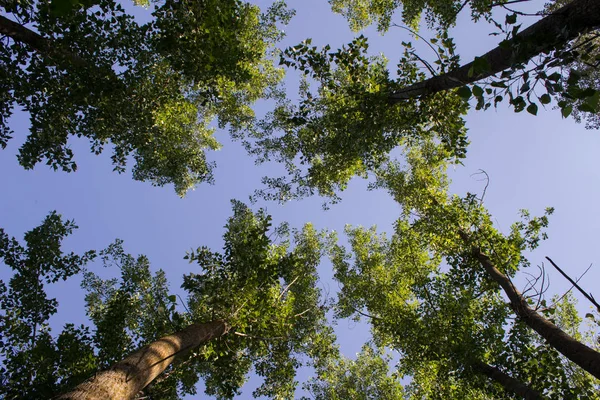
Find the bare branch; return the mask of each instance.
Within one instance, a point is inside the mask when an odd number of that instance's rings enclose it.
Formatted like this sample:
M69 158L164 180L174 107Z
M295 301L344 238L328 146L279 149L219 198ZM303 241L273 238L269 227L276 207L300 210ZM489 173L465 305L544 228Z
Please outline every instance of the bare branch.
M574 287L578 289L578 291L582 294L596 307L599 312L600 310L600 304L597 303L592 295L586 292L571 278L560 268L547 256L545 258L571 283Z

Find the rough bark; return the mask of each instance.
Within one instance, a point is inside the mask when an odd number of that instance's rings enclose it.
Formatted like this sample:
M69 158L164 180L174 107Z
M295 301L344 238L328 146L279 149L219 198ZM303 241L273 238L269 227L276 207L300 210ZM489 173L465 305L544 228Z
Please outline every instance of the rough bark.
M5 35L17 42L26 44L47 58L59 63L68 63L77 67L84 67L89 64L77 55L63 49L51 40L43 37L30 29L7 18L0 16L0 34Z
M596 351L584 344L576 340L550 321L542 316L529 306L526 300L517 288L514 286L509 278L497 269L488 256L481 251L478 247L474 246L470 249L474 256L482 265L488 274L495 282L499 284L509 299L511 307L520 319L549 343L553 347L567 358L600 380L600 353ZM467 242L469 242L469 238L466 233L460 232L461 237Z
M468 73L475 62L468 63L448 73L439 75L407 87L393 93L390 97L393 102L397 102L418 96L427 95L463 86L486 78L507 69L516 63L525 62L543 52L551 50L556 46L574 39L579 35L591 31L600 27L600 0L575 0L570 3L518 33L510 42L509 46L497 47L482 56L491 68L485 72L474 74L470 78Z
M146 386L164 371L174 360L179 355L193 349L208 341L220 337L228 332L229 326L223 321L219 320L206 323L197 323L171 335L162 338L136 351L107 370L99 373L81 384L68 393L61 395L56 399L87 400L120 400L133 399Z
M500 385L508 392L513 393L527 400L541 400L545 398L540 393L529 386L505 373L495 367L480 361L477 361L472 364L475 370L488 377Z

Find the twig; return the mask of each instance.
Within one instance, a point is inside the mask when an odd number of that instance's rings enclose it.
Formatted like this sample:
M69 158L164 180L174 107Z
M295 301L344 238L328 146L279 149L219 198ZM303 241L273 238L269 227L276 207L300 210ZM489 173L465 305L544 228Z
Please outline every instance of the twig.
M485 195L489 185L490 181L489 175L488 174L485 170L481 169L479 169L478 172L471 174L471 177L482 174L485 175L486 184L483 191L480 199L480 203L483 203Z
M178 293L177 295L181 302L184 307L190 316L193 314L190 311L187 307L181 296Z
M597 303L592 295L587 293L571 278L563 271L547 256L545 258L574 286L574 287L578 289L580 293L584 295L594 306L596 306L597 310L600 311L600 304Z
M390 26L396 27L407 30L408 31L417 37L423 40L431 49L436 55L439 61L443 61L438 53L438 52L430 42L422 36L413 30L405 26L396 24L395 23Z
M299 317L303 315L309 311L310 311L310 308L307 309L302 312L295 315L294 314L294 318Z
M284 340L288 338L283 336L275 337L264 337L249 335L240 332L234 331L233 334L238 336L245 337L250 339L265 340Z
M299 278L301 276L297 276L290 284L288 284L280 294L277 299L276 302L280 300L282 297L289 289Z
M571 286L571 288L560 297L554 304L556 304L562 300L574 287L575 286ZM578 283L585 275L591 268L593 264L590 264L590 265L584 272L576 281Z

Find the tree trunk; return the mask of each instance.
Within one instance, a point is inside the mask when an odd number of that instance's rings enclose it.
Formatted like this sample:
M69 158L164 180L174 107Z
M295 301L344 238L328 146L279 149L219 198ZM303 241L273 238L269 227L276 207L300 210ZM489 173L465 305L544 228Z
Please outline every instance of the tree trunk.
M554 46L573 40L579 35L600 27L600 0L575 0L532 25L515 36L510 42L509 46L497 47L482 56L487 62L490 67L487 71L469 77L468 73L475 62L469 63L445 74L433 77L421 82L416 83L391 94L390 98L393 102L397 102L423 95L431 94L463 86L486 78L502 71L517 63L526 62L542 52L551 50Z
M89 64L77 55L65 50L61 49L59 45L24 26L2 16L0 16L0 33L9 37L15 41L20 43L24 43L44 56L57 62L63 64L66 62L77 67L84 67Z
M472 364L475 370L488 377L500 385L508 392L513 393L527 400L540 400L545 398L540 393L529 386L503 372L497 368L483 362L477 361Z
M497 269L488 256L481 252L482 251L474 245L471 250L473 255L477 258L491 278L502 287L510 301L511 307L520 319L527 325L535 331L553 347L567 358L600 380L600 353L573 338L557 326L539 314L529 306L525 298L512 283L509 278ZM469 243L469 238L464 232L460 232L461 238Z
M68 393L61 395L56 399L89 400L123 400L132 399L145 387L164 371L173 361L177 355L197 347L206 342L226 334L230 327L222 320L205 323L197 323L171 335L162 338L136 351L107 370L99 373L81 384Z

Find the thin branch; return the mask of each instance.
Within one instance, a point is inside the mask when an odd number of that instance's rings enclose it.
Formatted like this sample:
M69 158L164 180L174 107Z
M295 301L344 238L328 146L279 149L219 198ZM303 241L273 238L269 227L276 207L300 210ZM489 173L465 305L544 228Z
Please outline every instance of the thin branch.
M512 0L505 2L492 4L491 7L502 6L509 4L513 4L517 3L528 2L532 0Z
M277 299L276 302L280 300L283 296L289 289L299 278L301 276L297 276L290 284L288 284L280 294Z
M428 69L432 76L436 76L438 75L434 68L425 60L413 51L413 52L410 53L416 58Z
M486 183L480 199L480 203L483 203L486 192L488 188L490 182L490 178L488 174L485 170L481 169L479 169L478 172L471 174L471 177L482 174L486 176L485 177L484 179L480 179L479 181L484 180L486 180Z
M295 315L294 314L294 318L299 317L305 314L309 311L310 311L310 308L309 308L305 310L300 313L299 313Z
M443 61L442 60L438 52L430 42L422 36L413 30L405 26L393 23L391 26L396 27L407 30L408 31L415 36L423 40L431 49L436 55L439 61Z
M177 295L181 302L184 307L188 313L188 314L192 315L192 314L188 308L187 307L181 296L178 293Z
M545 258L574 286L574 287L578 289L580 293L584 295L597 309L599 312L600 310L600 304L597 303L592 295L587 293L571 278L561 269L547 256Z
M567 294L571 292L574 287L573 285L572 285L569 290L566 291L561 297L556 300L553 304L554 305L558 304ZM575 282L578 283L585 275L591 268L593 264L590 264L590 265L584 272Z
M352 306L350 306L355 312L363 316L371 319L383 321L383 318L378 317L370 315L361 311L356 308Z
M464 8L469 2L469 0L465 0L461 5L454 15L454 17L455 19L458 15Z
M538 16L536 17L542 16L546 16L551 14L541 12L535 13L534 14L521 12L521 11L514 10L508 7L505 6L507 5L502 4L501 7L515 14L523 16Z
M233 334L239 336L251 339L264 340L284 340L288 338L283 336L275 337L265 337L249 335L240 332L235 331Z

